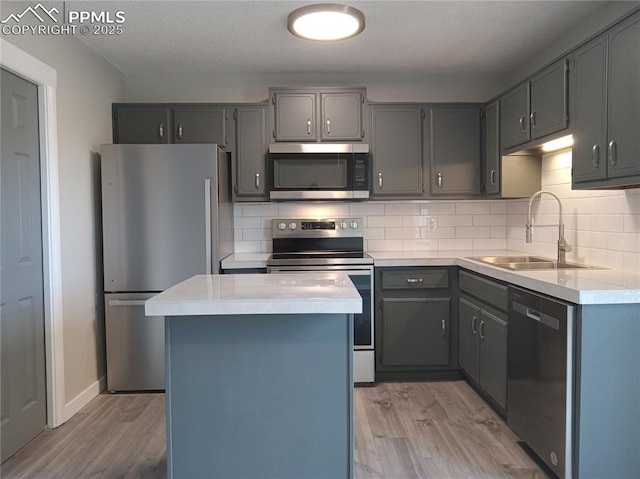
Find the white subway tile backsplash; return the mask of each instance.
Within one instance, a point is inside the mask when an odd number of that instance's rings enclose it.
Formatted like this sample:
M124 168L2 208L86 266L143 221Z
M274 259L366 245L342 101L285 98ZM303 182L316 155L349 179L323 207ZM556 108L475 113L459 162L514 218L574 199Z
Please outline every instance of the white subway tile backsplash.
M364 230L364 239L366 240L385 239L385 228L369 228L365 227Z
M421 215L452 215L456 214L456 204L452 202L430 202L425 204L421 204Z
M403 240L402 247L404 251L438 251L438 240L432 239L417 239L415 240Z
M493 201L489 204L490 208L490 214L493 215L506 215L507 211L507 202L505 201Z
M273 217L278 217L278 204L274 203L265 203L261 204L242 205L242 216L248 216L255 217L253 216L266 217L264 216Z
M438 241L438 250L450 250L452 251L457 250L471 250L473 247L473 239L442 239Z
M349 208L349 215L352 216L384 216L385 212L384 203L379 203L370 202L366 203L361 203L351 204Z
M318 218L331 218L350 217L350 208L348 204L343 204L323 204L314 206L314 213L313 217Z
M471 227L455 227L455 234L456 238L469 238L473 239L478 238L490 238L490 227L482 227L475 226Z
M506 215L488 214L490 215L473 215L473 226L506 226Z
M312 203L278 203L278 216L286 218L311 218L315 217L314 212L314 207Z
M631 233L640 231L640 215L624 215L623 220L623 231Z
M400 216L368 216L366 219L366 223L367 227L374 227L395 228L403 226L403 218Z
M429 228L423 227L421 230L421 238L429 239L436 238L456 238L456 227L439 227L434 230L429 230Z
M456 204L456 214L491 214L491 207L489 201L464 201Z
M271 239L271 230L263 229L244 229L242 236L243 241L265 241Z
M439 215L437 220L438 226L442 227L451 226L473 226L473 215Z
M593 231L612 232L624 232L624 215L591 215L592 220L591 224L591 228Z
M420 205L415 203L385 203L385 215L389 216L408 215L420 215L421 211Z
M415 216L402 216L402 225L405 227L410 227L414 226L418 227L423 226L427 226L428 218L430 217L426 216L417 215Z
M495 238L493 239L473 239L473 250L481 250L485 249L489 250L494 249L506 249L506 238Z
M403 240L368 240L366 243L365 248L369 251L403 251Z
M420 227L413 227L411 228L386 228L385 239L420 239Z

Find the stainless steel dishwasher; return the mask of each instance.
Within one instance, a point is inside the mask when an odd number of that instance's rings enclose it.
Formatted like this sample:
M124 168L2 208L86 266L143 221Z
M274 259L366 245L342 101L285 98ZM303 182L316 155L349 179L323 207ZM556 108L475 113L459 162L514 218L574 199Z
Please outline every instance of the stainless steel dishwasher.
M508 380L507 423L549 468L560 478L572 478L572 455L573 383L574 305L512 286L509 291L508 354Z

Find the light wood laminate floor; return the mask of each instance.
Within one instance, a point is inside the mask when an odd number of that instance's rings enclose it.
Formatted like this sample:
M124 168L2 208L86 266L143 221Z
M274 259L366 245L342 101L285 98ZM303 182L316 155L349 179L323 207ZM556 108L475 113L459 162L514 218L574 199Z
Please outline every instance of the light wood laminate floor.
M477 395L464 381L414 383L380 383L373 387L355 388L355 477L359 479L462 478L547 478L545 474L517 443L517 438L509 428ZM142 478L155 479L166 478L165 407L164 394L125 394L111 395L104 392L60 428L43 433L0 467L0 475L3 479Z

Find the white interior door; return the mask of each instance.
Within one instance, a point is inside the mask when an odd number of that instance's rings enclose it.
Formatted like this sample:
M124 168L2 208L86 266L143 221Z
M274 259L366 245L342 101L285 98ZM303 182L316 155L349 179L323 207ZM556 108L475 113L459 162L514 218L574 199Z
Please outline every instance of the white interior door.
M2 68L0 89L1 95L1 126L0 199L1 211L0 234L0 388L0 460L5 460L46 428L46 394L44 348L44 305L43 259L37 86L7 71Z

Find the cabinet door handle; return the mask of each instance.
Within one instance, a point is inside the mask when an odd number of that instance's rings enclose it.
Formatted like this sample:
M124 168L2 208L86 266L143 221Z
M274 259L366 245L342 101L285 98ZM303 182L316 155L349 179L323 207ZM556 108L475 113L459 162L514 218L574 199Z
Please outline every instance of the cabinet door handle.
M471 326L473 334L475 335L478 333L477 326L477 317L474 315L472 318Z
M378 174L378 185L379 189L382 189L383 185L383 175L380 171Z
M183 126L181 123L178 127L178 139L182 139L183 137Z
M444 319L442 319L441 322L441 334L442 336L446 336L446 323Z
M407 278L406 281L409 284L421 284L423 281L423 279L421 278Z
M159 124L158 131L159 137L160 139L164 139L165 138L164 129L164 124L160 123L162 124Z
M492 186L495 186L495 175L496 171L492 169L490 172L490 182Z
M308 119L307 122L307 134L310 135L311 133L311 119Z
M599 146L598 144L594 144L592 148L592 164L593 168L599 168L600 164L599 153Z
M532 128L536 129L536 113L534 110L530 115L530 119Z
M330 119L327 119L326 124L326 133L329 134L330 134L330 128L331 124Z
M256 173L255 176L255 188L258 189L260 188L260 173Z
M608 145L608 159L609 165L614 166L617 164L617 146L615 141L611 140Z
M484 332L484 321L480 321L479 335L482 341L483 340L485 339Z
M521 132L524 133L525 131L525 115L521 116L519 120Z
M442 187L442 181L443 179L442 174L443 173L439 172L437 174L437 187L440 188Z

